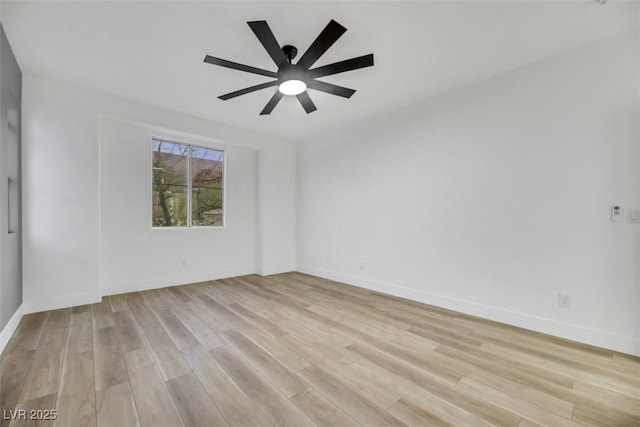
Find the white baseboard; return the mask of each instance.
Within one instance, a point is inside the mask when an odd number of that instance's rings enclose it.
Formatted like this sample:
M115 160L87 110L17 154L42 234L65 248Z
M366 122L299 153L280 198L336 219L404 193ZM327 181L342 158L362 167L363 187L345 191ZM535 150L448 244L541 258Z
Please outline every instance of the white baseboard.
M111 284L103 286L103 295L112 295L156 289L171 286L183 285L246 275L255 274L256 272L255 268L240 268L214 272L198 273L180 276L181 277L169 277L146 280L131 282Z
M297 271L308 274L404 298L503 323L587 344L605 348L633 355L640 356L640 339L607 331L585 327L580 325L563 322L556 320L477 303L470 301L404 287L329 270L299 264Z
M0 355L3 352L12 336L16 330L18 326L23 315L23 304L21 304L5 326L0 333Z
M24 308L24 314L39 312L77 306L81 305L97 303L101 301L101 296L94 293L84 293L80 294L71 294L61 295L44 299L34 298L25 299L23 304Z
M289 272L296 271L296 266L288 264L286 265L274 266L270 266L256 269L256 274L263 276L267 276L271 275L284 273Z

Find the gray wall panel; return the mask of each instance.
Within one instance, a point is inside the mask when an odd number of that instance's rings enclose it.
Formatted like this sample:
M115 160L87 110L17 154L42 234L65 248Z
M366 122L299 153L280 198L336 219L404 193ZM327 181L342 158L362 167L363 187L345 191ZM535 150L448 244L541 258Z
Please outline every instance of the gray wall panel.
M21 208L21 100L22 78L21 72L7 39L5 32L0 22L0 170L0 330L2 330L22 303L22 275Z

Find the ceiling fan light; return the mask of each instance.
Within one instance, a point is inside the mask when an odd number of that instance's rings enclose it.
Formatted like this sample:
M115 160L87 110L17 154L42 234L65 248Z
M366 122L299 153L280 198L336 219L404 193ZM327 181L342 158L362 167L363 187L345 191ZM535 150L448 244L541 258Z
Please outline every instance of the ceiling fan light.
M297 80L293 79L282 82L279 86L279 91L284 95L297 95L302 93L306 90L307 86L302 80Z

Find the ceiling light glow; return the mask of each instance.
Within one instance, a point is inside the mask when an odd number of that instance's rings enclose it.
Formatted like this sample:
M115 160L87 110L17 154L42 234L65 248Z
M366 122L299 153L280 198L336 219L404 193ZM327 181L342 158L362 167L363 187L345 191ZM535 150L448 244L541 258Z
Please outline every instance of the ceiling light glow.
M279 85L279 90L282 94L287 95L298 95L306 90L307 86L303 81L299 80L287 80Z

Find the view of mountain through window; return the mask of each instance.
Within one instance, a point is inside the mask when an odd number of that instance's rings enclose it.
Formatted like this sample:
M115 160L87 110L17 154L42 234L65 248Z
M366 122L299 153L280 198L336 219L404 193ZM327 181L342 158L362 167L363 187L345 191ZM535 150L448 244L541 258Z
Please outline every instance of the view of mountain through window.
M224 151L185 144L154 139L152 143L152 227L161 227L223 226L224 177Z

